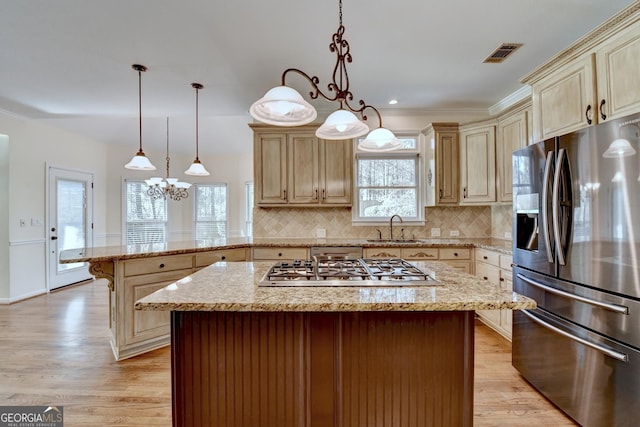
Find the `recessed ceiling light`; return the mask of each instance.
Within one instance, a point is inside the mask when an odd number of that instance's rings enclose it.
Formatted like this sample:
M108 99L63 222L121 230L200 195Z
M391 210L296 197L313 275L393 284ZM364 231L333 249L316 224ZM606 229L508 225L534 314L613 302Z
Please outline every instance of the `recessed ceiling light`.
M398 100L394 99L390 100L389 103L390 105L394 105L398 103Z

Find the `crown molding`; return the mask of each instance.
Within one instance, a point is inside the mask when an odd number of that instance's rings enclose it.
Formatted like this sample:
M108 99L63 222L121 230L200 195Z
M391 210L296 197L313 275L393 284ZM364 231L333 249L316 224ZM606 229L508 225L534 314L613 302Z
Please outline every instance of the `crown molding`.
M489 107L488 111L491 116L499 115L501 113L521 102L529 99L532 93L531 86L525 85L519 89L504 98L493 105Z

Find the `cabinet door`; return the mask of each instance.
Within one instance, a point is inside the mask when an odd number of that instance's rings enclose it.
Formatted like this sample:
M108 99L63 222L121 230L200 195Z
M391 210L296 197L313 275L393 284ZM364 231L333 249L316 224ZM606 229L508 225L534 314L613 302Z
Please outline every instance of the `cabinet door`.
M498 201L509 202L513 200L512 181L512 153L516 150L527 146L527 111L522 111L500 121L498 125L498 132L496 145L497 157L497 164L498 180L497 184L498 190Z
M286 186L287 180L287 142L285 133L274 134L266 133L264 134L256 133L254 139L254 183L255 201L256 205L262 205L287 204Z
M457 132L438 132L436 143L436 165L437 183L438 187L436 196L439 205L456 205L459 201L459 152L458 136Z
M532 85L532 95L534 126L534 140L539 141L554 136L565 134L597 122L595 99L594 57L590 54L579 60L574 61L564 67Z
M460 151L461 195L460 204L484 204L496 201L495 190L495 126L484 126L479 128L466 130L460 133Z
M631 27L617 34L606 42L596 51L598 110L599 121L607 120L623 116L640 111L640 34L637 27Z
M318 140L314 134L305 133L297 134L292 133L288 135L288 173L287 198L289 204L315 204L319 203L319 179L318 166L319 162L318 145Z
M330 205L351 206L352 202L352 140L320 140L320 203Z

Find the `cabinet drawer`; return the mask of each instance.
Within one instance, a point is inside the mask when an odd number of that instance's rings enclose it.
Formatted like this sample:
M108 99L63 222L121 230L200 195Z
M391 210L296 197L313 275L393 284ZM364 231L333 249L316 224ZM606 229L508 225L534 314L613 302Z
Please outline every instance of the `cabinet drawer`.
M401 253L403 259L410 260L438 260L438 248L402 248Z
M246 249L242 248L240 249L218 250L219 251L204 252L196 254L196 267L199 268L211 265L217 262L222 261L246 261Z
M508 271L512 271L512 256L508 255L505 255L501 254L499 258L499 267Z
M498 285L500 284L500 269L496 267L486 263L478 262L476 265L476 277L489 281L491 283Z
M439 248L439 259L442 260L471 259L471 249L467 248Z
M265 260L294 259L307 259L308 257L306 248L294 247L255 247L253 250L253 260Z
M500 256L499 253L484 249L476 249L475 259L480 262L488 263L497 266L501 265L499 260Z
M124 261L124 276L132 276L184 269L189 269L193 267L193 255L187 255L163 256L140 259L130 260Z
M382 247L384 248L365 248L363 252L365 258L401 258L402 254L401 248L394 248L386 247L388 248Z

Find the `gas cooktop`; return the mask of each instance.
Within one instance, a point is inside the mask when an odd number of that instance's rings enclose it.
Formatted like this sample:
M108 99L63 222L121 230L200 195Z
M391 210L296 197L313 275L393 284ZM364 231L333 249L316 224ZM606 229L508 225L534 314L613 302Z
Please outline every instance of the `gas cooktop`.
M353 286L357 287L376 286L401 286L442 285L433 277L416 266L401 258L377 259L360 258L356 259L334 259L330 257L318 257L311 260L295 260L279 261L272 266L259 283L260 286Z

